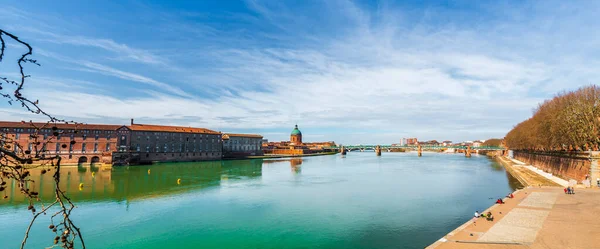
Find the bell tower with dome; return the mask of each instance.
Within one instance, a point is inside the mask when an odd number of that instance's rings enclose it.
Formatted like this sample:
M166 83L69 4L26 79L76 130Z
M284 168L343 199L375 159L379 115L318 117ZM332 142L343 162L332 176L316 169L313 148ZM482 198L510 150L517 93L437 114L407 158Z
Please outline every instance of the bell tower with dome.
M298 125L295 125L295 127L291 133L290 137L290 141L291 145L293 145L297 146L302 145L302 134L300 130L298 129Z

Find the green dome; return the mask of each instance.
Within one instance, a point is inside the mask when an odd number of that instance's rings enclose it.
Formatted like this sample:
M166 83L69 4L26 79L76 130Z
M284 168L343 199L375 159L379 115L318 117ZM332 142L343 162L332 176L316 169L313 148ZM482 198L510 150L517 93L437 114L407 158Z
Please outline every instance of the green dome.
M299 130L297 124L294 129L291 133L291 135L302 135L301 131Z

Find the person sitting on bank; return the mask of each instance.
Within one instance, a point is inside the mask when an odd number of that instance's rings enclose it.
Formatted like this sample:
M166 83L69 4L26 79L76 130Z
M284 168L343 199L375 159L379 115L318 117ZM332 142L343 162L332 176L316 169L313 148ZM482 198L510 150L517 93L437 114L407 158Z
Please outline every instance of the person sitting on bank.
M506 196L509 198L514 198L513 194L511 193L508 193L510 194Z
M480 216L480 215L477 210L474 215L474 218L479 218Z
M494 218L491 212L488 212L486 216L486 219L489 221L493 221Z
M497 198L496 204L504 204L504 201L503 200L499 198L498 200Z

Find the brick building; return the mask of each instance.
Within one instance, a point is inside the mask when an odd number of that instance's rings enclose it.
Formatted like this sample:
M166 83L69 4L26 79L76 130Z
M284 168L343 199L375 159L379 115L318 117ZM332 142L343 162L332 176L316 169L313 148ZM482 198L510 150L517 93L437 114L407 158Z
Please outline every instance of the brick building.
M413 146L418 145L418 139L416 138L407 138L406 141L406 145L409 146Z
M112 163L111 152L115 150L116 142L116 129L120 127L119 125L81 124L66 124L62 123L54 124L22 122L0 122L0 130L4 138L3 141L11 141L16 142L18 146L10 145L12 150L18 153L22 153L26 150L33 151L39 151L47 157L59 155L61 158L61 164L66 165L72 164L107 163ZM40 144L35 146L35 135ZM59 136L53 136L56 131Z
M213 130L202 128L140 124L135 124L132 118L130 126L121 126L116 130L117 138L117 151L113 156L113 163L118 164L126 164L149 163L157 161L188 161L211 160L218 160L222 158L222 146L221 133Z
M262 148L261 149L263 138L261 135L249 134L239 134L227 133L222 135L223 145L223 157L235 157L256 156L263 155Z
M221 133L209 129L185 127L138 124L134 124L132 119L131 125L71 124L58 123L54 124L22 122L0 122L0 131L6 143L15 143L19 146L7 145L17 153L22 153L27 150L34 151L39 151L47 157L60 155L62 165L86 165L98 163L109 164L123 164L150 163L156 161L181 161L218 160L222 158L222 142ZM35 135L40 143L36 148L35 141Z

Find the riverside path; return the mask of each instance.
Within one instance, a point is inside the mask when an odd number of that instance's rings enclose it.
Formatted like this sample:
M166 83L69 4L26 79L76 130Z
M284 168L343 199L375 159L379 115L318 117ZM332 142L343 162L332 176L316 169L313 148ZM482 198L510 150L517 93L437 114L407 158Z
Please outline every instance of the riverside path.
M562 249L568 248L577 249L589 249L600 248L600 223L597 215L600 211L600 189L576 189L576 193L572 195L564 194L562 187L528 187L514 192L514 198L505 198L505 204L495 204L483 213L491 212L494 217L494 221L488 221L484 218L472 219L431 245L426 249L547 249L551 248Z

